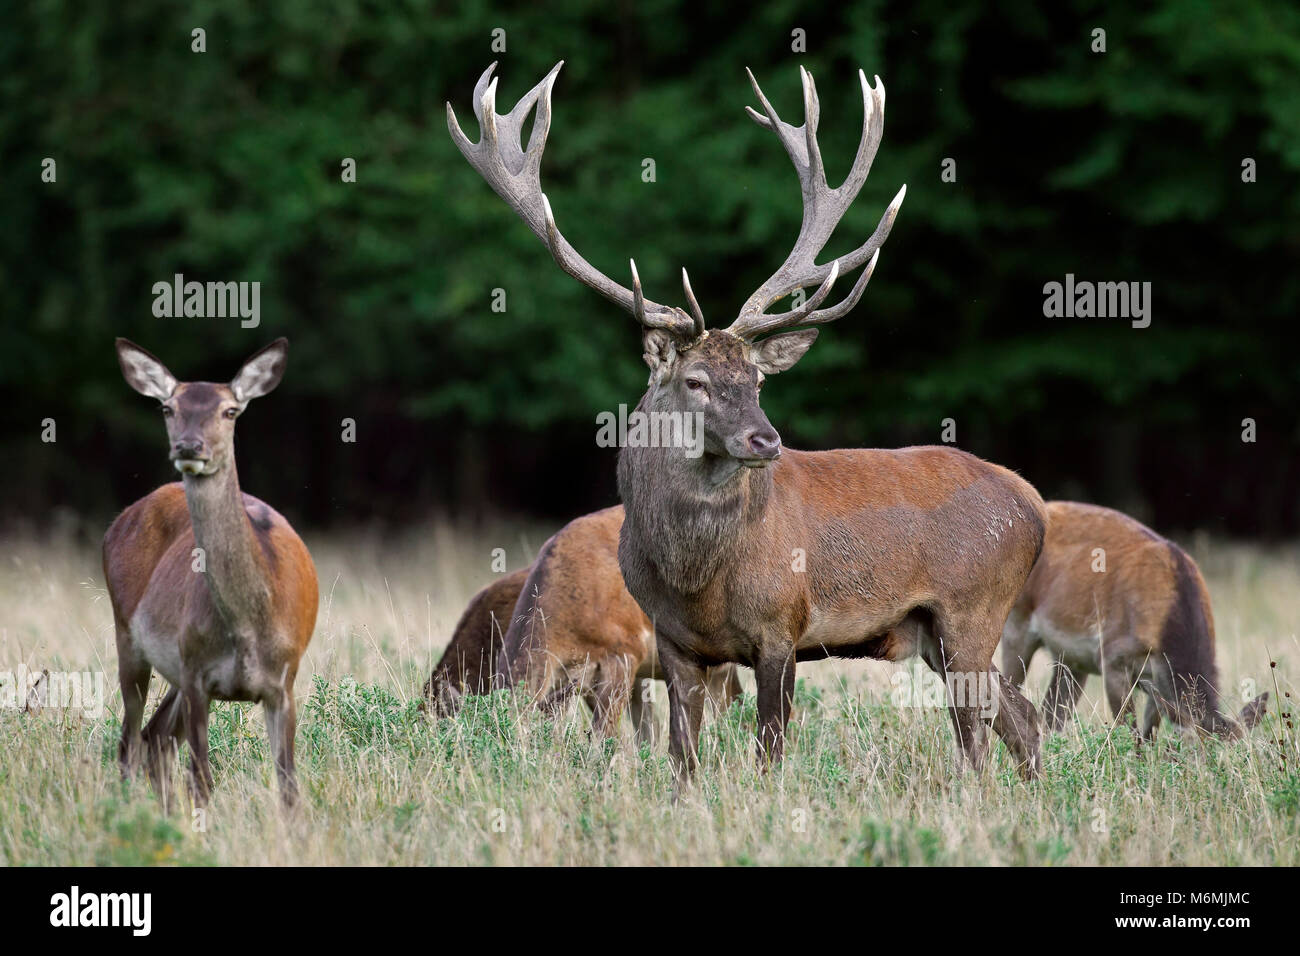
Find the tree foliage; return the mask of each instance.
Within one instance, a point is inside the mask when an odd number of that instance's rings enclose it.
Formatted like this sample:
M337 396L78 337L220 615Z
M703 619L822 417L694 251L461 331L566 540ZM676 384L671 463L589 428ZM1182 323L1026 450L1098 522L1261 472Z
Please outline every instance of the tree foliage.
M847 172L861 124L855 69L882 75L889 90L887 131L869 181L827 251L834 255L862 241L902 182L909 194L862 305L827 331L802 363L766 390L765 406L788 443L810 447L938 441L941 419L956 419L959 444L1020 469L1049 495L1082 494L1168 522L1262 533L1297 530L1300 365L1285 344L1297 310L1300 191L1300 10L1282 0L1032 3L856 0L817 8L782 0L737 15L735 5L566 1L514 12L493 4L314 2L89 5L50 0L9 10L0 39L5 228L0 236L5 319L0 338L2 485L11 512L118 506L163 477L161 427L118 377L110 342L123 334L161 355L182 378L229 377L240 358L277 334L293 340L286 386L240 432L243 483L320 521L485 504L563 514L611 501L613 460L592 443L595 412L635 401L644 382L635 323L568 278L454 149L443 123L448 99L473 137L473 81L496 58L503 110L564 57L542 177L562 231L593 264L623 283L633 255L651 298L678 302L677 268L687 266L711 324L725 325L792 244L800 217L797 181L773 136L745 118L749 65L784 118L799 122L798 64L815 73L822 102L821 141L831 182ZM1043 317L1043 284L1065 277L1153 283L1153 325ZM234 319L155 318L151 286L178 273L194 279L261 281L262 326L244 330ZM340 418L357 419L357 446L338 442ZM44 417L60 423L56 446L38 440ZM1258 420L1259 442L1242 444L1241 419ZM57 160L57 183L40 182L42 158ZM791 52L792 29L806 30L808 53ZM343 158L356 159L357 183L340 180ZM206 30L206 53L191 52L191 30ZM505 29L506 53L490 51L493 29ZM943 159L956 160L956 183L940 180ZM1106 30L1106 53L1092 52L1094 28ZM495 288L506 290L507 311L490 310ZM1257 164L1257 182L1242 182L1244 159ZM655 182L642 181L643 159L655 159ZM87 461L111 480L87 482Z

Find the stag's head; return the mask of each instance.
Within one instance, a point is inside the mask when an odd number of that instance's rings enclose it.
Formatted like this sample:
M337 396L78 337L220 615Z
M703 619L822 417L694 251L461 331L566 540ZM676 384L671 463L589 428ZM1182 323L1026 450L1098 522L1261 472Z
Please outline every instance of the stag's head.
M551 120L551 92L562 60L504 116L495 111L495 62L480 76L473 97L482 135L478 143L468 140L447 103L448 127L461 153L545 244L561 269L635 316L642 328L643 356L651 371L647 397L650 409L701 413L704 426L705 452L753 467L765 466L780 455L780 438L760 407L759 393L765 377L790 368L811 347L820 326L846 315L861 298L905 194L905 185L897 194L871 236L855 250L819 266L815 260L864 183L883 134L885 91L878 76L873 89L859 70L864 110L861 139L852 169L839 188L828 186L817 140L819 102L811 74L801 68L805 123L797 128L781 120L752 75L748 76L763 112L745 107L751 118L777 136L797 170L803 201L802 225L797 240L783 264L748 299L728 328L709 331L684 268L682 272L683 294L690 311L653 302L644 296L634 261L631 290L611 280L581 257L560 233L540 182L540 165ZM849 294L833 305L826 304L838 277L862 269ZM770 313L770 307L799 292L798 304L782 312ZM537 113L526 149L522 144L522 128L535 106Z
M229 384L202 382L179 382L158 358L125 338L117 338L116 347L119 364L127 382L135 391L159 401L167 430L170 461L182 475L194 477L215 475L233 461L234 422L252 399L265 395L278 385L284 373L288 343L286 338L279 338L249 358Z

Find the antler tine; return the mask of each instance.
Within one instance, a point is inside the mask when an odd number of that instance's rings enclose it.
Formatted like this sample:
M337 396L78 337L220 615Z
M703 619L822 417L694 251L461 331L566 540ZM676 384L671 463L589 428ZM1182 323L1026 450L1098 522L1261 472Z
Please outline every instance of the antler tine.
M560 233L540 182L540 166L549 133L552 91L562 60L505 115L497 114L495 102L498 77L493 76L497 63L492 63L481 75L474 89L474 102L482 137L475 144L462 131L450 102L446 104L449 134L466 159L548 248L558 265L566 272L651 327L665 328L688 336L696 329L696 321L679 308L665 306L640 297L613 281L587 262ZM521 144L524 122L535 107L536 116L526 150Z
M863 99L863 128L853 166L840 186L833 189L827 184L817 136L821 108L812 74L799 67L804 104L804 125L796 129L780 119L749 69L747 73L764 113L745 107L757 124L775 132L795 167L804 201L801 230L791 251L780 268L751 295L728 331L747 339L779 329L824 323L841 317L855 305L864 290L878 252L888 236L907 190L904 184L865 243L825 265L816 265L816 259L866 180L883 135L885 89L877 75L873 89L860 69L858 73ZM835 306L819 310L836 277L871 262L846 298ZM801 308L773 315L767 313L768 307L796 290L817 284L819 288Z
M813 324L814 320L811 316L824 314L814 312L827 297L839 274L838 262L833 262L827 277L813 294L798 309L774 315L759 315L745 327L744 337L751 340L763 334L798 325ZM736 335L734 327L730 330Z
M702 337L706 329L705 321L700 307L691 287L686 269L682 267L682 279L683 287L694 323L695 334L697 338Z

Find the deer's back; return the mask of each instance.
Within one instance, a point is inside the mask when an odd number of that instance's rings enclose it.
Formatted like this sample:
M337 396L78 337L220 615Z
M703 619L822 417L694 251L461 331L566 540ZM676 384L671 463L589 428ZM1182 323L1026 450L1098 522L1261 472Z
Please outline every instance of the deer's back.
M518 666L522 658L544 655L554 666L573 667L612 655L623 655L640 669L653 654L653 638L649 621L625 587L618 563L618 544L625 513L621 505L572 520L544 544L522 589L505 640L504 652L516 673L526 669Z

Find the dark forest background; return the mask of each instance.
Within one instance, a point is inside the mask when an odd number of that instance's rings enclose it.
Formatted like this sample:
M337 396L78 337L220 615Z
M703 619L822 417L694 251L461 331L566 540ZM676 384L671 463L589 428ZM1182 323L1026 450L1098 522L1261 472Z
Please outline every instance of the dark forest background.
M764 406L788 445L813 448L938 442L942 418L955 418L958 445L1021 471L1048 497L1078 497L1128 509L1158 526L1273 538L1300 533L1300 362L1292 345L1300 286L1300 8L1287 0L1032 3L956 1L731 4L564 0L513 13L499 3L242 2L87 4L50 0L7 9L0 35L4 228L0 232L0 524L104 517L171 476L160 415L121 381L111 343L122 334L160 355L181 379L228 380L245 356L280 334L293 343L284 385L249 411L238 429L241 483L300 522L320 526L498 512L565 518L615 501L614 452L594 445L596 412L636 401L646 383L635 322L569 278L456 151L445 129L445 100L477 139L471 92L482 69L497 58L502 112L563 57L542 179L564 234L595 265L623 284L634 255L650 298L675 305L684 264L712 324L723 325L790 249L800 221L798 183L776 139L747 118L749 65L784 118L800 123L799 64L815 74L822 102L821 143L832 184L847 173L862 122L856 68L881 75L889 91L885 137L870 178L827 253L860 244L902 182L908 195L863 303L825 332L804 361L765 388ZM261 281L261 327L242 330L237 319L154 318L152 285L178 272L198 281ZM1153 283L1152 326L1136 331L1123 319L1045 319L1043 283L1077 278ZM356 158L357 183L340 181L343 157ZM45 156L57 159L57 183L40 182ZM356 419L357 442L340 441L342 418ZM1105 28L1107 53L1092 53L1092 29ZM190 52L193 28L206 30L206 53ZM44 418L56 419L57 443L40 441ZM793 29L806 30L807 54L791 52ZM1242 443L1242 419L1257 421L1257 442ZM957 182L941 182L941 162L956 159ZM508 292L504 315L489 308L496 287ZM495 27L506 30L506 53L489 49ZM1242 182L1244 158L1257 162L1257 182ZM644 158L656 160L656 182L641 181Z

